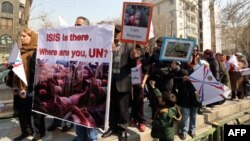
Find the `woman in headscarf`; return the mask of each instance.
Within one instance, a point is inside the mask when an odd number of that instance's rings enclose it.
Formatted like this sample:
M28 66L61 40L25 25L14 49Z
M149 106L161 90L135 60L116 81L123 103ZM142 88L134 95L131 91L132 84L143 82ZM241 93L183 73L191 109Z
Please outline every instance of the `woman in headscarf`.
M37 34L33 31L29 29L24 29L21 33L21 45L22 45L20 49L21 53L21 57L23 64L26 77L28 85L25 84L18 76L14 75L13 80L13 92L15 96L15 99L16 109L18 113L18 117L21 129L22 134L18 137L13 140L18 141L23 139L31 135L33 135L33 131L31 121L31 115L33 115L36 134L36 136L33 140L43 137L45 133L45 129L44 116L36 113L32 113L31 111L32 107L32 100L33 86L35 70L36 53L37 45Z

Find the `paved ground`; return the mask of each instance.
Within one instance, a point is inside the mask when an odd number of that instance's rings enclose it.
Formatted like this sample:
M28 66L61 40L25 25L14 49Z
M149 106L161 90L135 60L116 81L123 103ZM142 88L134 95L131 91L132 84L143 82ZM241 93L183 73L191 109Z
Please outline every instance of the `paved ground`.
M9 118L7 119L0 119L0 141L10 141L21 134L19 124L17 118ZM41 140L44 141L72 141L75 137L76 136L74 128L69 131L65 133L61 132L60 128L59 128L52 132L50 132L46 131L46 136ZM148 105L148 101L146 101L145 104L145 116L148 120L150 117L151 113L150 109ZM99 140L108 141L113 140L117 140L117 137L115 136L109 137L111 138L103 139L101 137L102 133L100 131L99 136ZM48 117L46 117L46 130L52 121L52 119ZM139 131L135 128L133 129L129 128L131 129L129 132L130 135L134 134L137 131L139 135ZM25 140L22 141L28 141L32 139L32 135ZM147 126L146 131L147 134L150 130Z
M19 121L15 118L10 118L6 119L0 119L0 141L10 141L14 138L20 135L20 130L18 122ZM75 133L74 129L72 129L66 133L62 133L60 129L61 128L59 128L52 132L46 132L46 136L41 140L44 141L72 141L75 137ZM141 133L135 128L130 127L129 129L129 133L130 137L129 136L129 141L140 140L146 141L150 141L154 140L150 137L150 132L151 130L149 124L148 124L145 132ZM228 101L222 105L216 105L213 110L219 110L223 111L223 107L227 107L229 105L236 104L240 102L238 101ZM150 119L151 113L151 111L148 105L148 101L146 101L144 106L146 119ZM99 140L102 141L108 141L117 140L117 136L112 136L108 138L102 139L101 136L101 132L99 135ZM50 126L51 120L51 119L47 117L46 120L46 127ZM23 141L28 141L32 139L31 135L30 137ZM179 140L178 137L175 137L175 140ZM200 117L203 115L199 115ZM250 99L245 99L248 100Z

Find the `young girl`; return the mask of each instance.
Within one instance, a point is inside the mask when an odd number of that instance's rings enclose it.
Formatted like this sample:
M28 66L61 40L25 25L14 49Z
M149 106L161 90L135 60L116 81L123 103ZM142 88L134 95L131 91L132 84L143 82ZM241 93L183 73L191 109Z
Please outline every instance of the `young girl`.
M161 92L156 88L155 87L155 81L150 81L150 84L151 86L154 90L154 92L158 98L159 102L159 107L157 111L153 120L152 125L151 136L154 138L159 138L159 141L174 141L175 130L174 129L174 120L180 120L181 118L181 114L179 110L176 106L176 99L175 95L170 92L164 92L162 95Z

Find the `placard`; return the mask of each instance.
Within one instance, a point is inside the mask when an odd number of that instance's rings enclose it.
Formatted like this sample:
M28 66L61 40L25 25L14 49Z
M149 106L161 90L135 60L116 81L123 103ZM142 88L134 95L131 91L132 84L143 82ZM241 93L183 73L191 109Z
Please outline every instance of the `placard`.
M133 68L131 68L131 77L132 85L134 85L141 84L142 80L142 76L141 65L139 65Z
M123 2L123 7L122 26L122 31L121 29L122 35L121 40L122 42L133 43L135 42L139 44L143 44L143 45L148 43L150 27L151 19L152 18L153 4L145 3Z
M192 57L193 50L195 46L195 41L186 39L176 38L167 37L163 37L163 43L161 49L160 58L158 58L162 61L171 61L176 60L174 61L189 62L191 59L191 55Z

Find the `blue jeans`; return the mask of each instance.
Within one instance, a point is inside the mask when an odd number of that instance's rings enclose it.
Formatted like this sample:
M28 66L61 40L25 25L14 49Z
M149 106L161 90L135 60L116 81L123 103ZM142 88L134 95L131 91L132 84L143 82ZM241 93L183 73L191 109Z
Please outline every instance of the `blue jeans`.
M181 120L179 132L183 134L187 134L188 131L192 133L195 133L196 125L196 117L198 109L199 108L195 107L189 108L181 107L182 118Z
M77 138L76 136L76 141L98 141L98 129L93 128L89 128L77 125L76 126L76 132Z

